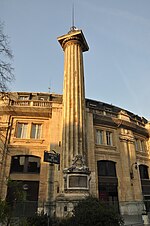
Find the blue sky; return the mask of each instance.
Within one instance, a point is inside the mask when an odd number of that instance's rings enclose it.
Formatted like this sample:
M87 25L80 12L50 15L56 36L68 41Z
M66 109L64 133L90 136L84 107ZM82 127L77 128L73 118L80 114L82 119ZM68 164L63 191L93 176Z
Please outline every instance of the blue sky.
M52 0L0 0L0 19L5 22L5 33L9 35L10 39L10 43L14 56L13 64L16 80L10 87L12 91L48 92L48 87L51 87L51 92L62 94L63 80L63 52L57 40L57 37L67 33L71 26L71 21L72 7L73 1L75 6L75 24L77 28L82 29L90 48L88 52L84 53L85 88L86 92L86 97L118 106L128 110L140 116L150 119L150 94L149 96L150 78L150 0Z

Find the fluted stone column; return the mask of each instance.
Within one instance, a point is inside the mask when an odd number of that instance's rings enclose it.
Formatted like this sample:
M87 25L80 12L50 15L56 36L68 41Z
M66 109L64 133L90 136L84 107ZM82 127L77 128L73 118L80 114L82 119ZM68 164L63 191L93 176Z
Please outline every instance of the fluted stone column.
M62 150L61 167L62 173L61 190L62 188L61 194L57 196L56 201L56 216L61 217L70 216L68 215L72 213L74 206L80 200L89 194L89 190L90 172L85 160L86 156L86 147L85 124L85 98L84 81L83 58L83 52L88 50L88 46L83 34L81 30L78 30L73 27L69 33L58 38L58 40L62 47L64 52L64 78L63 101L63 120L62 143Z
M88 46L83 34L81 30L77 30L73 29L69 33L58 38L58 39L64 51L64 78L63 101L63 132L62 136L63 156L63 168L67 168L70 167L75 156L80 155L85 156L86 151L85 136L85 99L84 80L83 57L83 52L88 50Z

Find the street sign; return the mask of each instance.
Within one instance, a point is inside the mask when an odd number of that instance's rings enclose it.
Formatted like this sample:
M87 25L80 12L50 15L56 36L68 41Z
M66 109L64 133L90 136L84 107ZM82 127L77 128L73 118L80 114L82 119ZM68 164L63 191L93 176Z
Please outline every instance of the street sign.
M60 164L60 154L56 153L52 153L47 151L44 151L44 162L47 162L56 164Z

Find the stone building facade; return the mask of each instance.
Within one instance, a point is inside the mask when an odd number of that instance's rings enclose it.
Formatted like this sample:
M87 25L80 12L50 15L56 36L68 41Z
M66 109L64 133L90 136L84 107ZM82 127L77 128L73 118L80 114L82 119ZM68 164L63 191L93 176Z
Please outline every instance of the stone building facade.
M90 194L109 204L114 206L124 217L126 221L140 222L143 213L148 213L150 210L149 206L150 194L150 124L147 120L121 108L98 101L85 98L84 91L83 52L88 51L88 46L82 31L73 28L69 33L58 38L58 40L62 47L65 55L64 78L64 90L62 95L47 93L17 92L7 93L1 93L0 100L0 198L7 198L12 191L7 185L8 177L13 181L21 181L23 189L26 195L25 200L36 204L35 209L49 211L58 216L63 217L70 214L77 201ZM44 151L60 153L60 164L52 164L44 161Z

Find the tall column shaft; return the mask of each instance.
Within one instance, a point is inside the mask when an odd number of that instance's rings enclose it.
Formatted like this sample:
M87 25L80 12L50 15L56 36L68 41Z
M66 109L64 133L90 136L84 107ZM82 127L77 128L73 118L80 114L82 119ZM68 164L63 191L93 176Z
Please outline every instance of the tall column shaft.
M81 30L78 30L73 27L69 33L58 38L58 40L62 47L64 51L64 77L63 100L63 121L62 142L61 169L64 180L61 181L62 185L62 194L59 196L57 196L56 205L56 215L58 215L58 210L62 212L61 217L64 217L66 213L65 209L67 205L68 210L67 217L73 209L76 201L77 202L89 194L89 189L90 173L89 169L86 165L84 157L86 157L86 148L85 125L85 98L84 81L83 58L83 52L88 50L88 46L83 34Z
M81 30L72 30L67 34L58 38L58 42L59 41L64 51L64 77L63 100L63 126L62 143L63 159L62 157L63 164L63 168L67 168L70 167L75 156L80 155L85 156L86 149L85 134L85 99L84 80L83 57L83 52L88 50L88 46Z
M71 164L74 156L79 155L85 156L85 99L84 82L83 59L82 51L80 43L68 42L65 47L64 70L64 85L63 108L63 152L64 168L69 167Z

